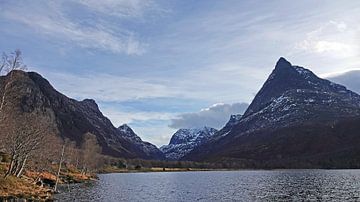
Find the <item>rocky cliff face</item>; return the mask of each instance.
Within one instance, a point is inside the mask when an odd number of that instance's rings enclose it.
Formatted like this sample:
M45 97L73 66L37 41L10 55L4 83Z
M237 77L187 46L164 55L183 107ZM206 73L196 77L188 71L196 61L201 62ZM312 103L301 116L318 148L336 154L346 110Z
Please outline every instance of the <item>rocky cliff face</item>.
M284 162L284 157L288 160L299 158L305 158L305 155L327 156L327 154L340 152L343 147L338 144L335 140L339 134L335 134L331 132L335 127L339 127L343 124L353 123L360 115L360 96L342 86L320 78L309 70L302 67L292 65L283 58L280 58L275 68L248 108L243 116L239 119L237 123L222 129L223 133L218 135L223 137L209 144L205 144L189 153L184 159L196 160L205 159L213 160L227 158L243 159L251 161L254 160L268 161L280 158L279 162ZM344 146L353 148L354 144ZM342 139L346 142L352 142L348 139ZM352 130L348 133L355 135ZM309 142L313 138L314 142ZM318 131L321 127L322 131Z
M170 141L169 145L162 146L160 149L165 155L167 159L172 160L178 160L180 159L191 151L195 148L207 142L217 131L216 129L207 127L202 127L204 128L190 129L179 129L172 137Z
M104 116L99 109L95 101L90 99L79 101L69 98L55 90L46 79L34 72L13 71L6 76L0 76L0 96L2 103L2 108L0 112L1 117L6 117L9 123L16 123L16 117L28 114L32 114L35 117L50 117L42 124L45 127L52 125L54 133L63 138L67 138L76 142L79 147L83 140L83 135L88 132L92 133L96 136L97 140L101 147L104 154L117 157L132 158L157 159L158 156L146 153L133 142L117 129L113 126L109 119Z

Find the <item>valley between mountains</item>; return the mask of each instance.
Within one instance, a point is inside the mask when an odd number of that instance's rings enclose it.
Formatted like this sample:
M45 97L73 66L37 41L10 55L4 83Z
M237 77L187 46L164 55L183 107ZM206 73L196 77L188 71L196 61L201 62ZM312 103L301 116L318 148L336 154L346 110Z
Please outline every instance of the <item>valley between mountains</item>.
M205 126L201 128L186 128L178 130L172 137L169 144L159 148L148 142L144 142L128 125L114 126L109 119L102 114L94 100L90 99L79 101L70 98L57 91L47 80L37 73L14 70L7 75L0 77L0 95L2 99L2 104L0 113L2 136L20 126L37 124L40 128L48 130L53 135L62 139L70 139L79 149L87 133L94 135L103 155L119 158L167 161L182 161L211 162L225 165L235 168L360 168L360 96L343 86L324 79L320 78L308 69L293 65L284 58L280 58L266 81L253 100L244 114L235 114L231 116L225 126L219 130Z

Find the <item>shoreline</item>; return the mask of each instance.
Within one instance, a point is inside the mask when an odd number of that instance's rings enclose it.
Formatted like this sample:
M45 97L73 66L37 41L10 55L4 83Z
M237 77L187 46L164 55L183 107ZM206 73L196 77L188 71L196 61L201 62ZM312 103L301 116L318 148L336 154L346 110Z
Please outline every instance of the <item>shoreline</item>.
M138 170L128 169L122 169L107 171L102 171L95 174L106 174L127 173L161 173L182 172L205 172L220 171L224 172L239 171L290 171L309 170L321 170L325 171L330 170L328 171L340 170L338 171L345 170L360 170L360 168L336 168L332 169L326 168L299 168L279 169L192 169L172 168L167 168L164 170L155 169L149 168L151 169L142 169Z
M4 176L7 165L4 163L0 163L0 201L12 201L25 200L34 201L53 201L55 193L53 186L56 179L55 175L49 172L45 171L37 174L42 176L42 181L36 181L36 176L35 178L34 172L27 170L21 177L9 176L5 179ZM59 183L59 185L73 184L77 184L84 183L97 180L97 174L92 174L82 175L78 172L73 171L70 171L62 173Z

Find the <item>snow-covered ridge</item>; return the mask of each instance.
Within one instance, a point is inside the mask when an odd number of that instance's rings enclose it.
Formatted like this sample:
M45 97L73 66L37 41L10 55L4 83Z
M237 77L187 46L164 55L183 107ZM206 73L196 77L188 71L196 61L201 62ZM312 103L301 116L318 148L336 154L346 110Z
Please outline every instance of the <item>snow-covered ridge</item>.
M183 129L179 129L172 137L170 141L169 145L165 145L160 148L160 149L165 155L167 159L172 160L178 160L180 159L191 151L198 146L203 144L209 140L217 131L216 129L208 127L202 127L204 128Z

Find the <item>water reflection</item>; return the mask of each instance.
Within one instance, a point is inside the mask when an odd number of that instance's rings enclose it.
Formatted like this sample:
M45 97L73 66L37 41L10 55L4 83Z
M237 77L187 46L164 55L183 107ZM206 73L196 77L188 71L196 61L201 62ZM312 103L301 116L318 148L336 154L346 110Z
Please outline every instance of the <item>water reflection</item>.
M175 201L280 201L342 201L346 200L351 201L355 201L359 199L360 193L360 171L356 170L281 170L277 171L232 171L222 172L218 171L208 172L151 173L129 173L100 175L100 180L95 183L71 186L69 192L65 192L56 196L57 199L63 201Z

